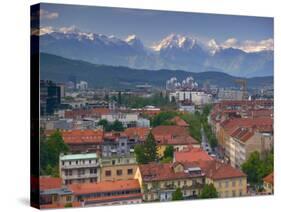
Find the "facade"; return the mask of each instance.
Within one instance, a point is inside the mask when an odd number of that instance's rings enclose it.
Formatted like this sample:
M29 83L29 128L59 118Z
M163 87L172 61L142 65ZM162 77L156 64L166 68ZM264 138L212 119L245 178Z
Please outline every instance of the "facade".
M241 168L241 165L249 158L250 154L256 151L263 155L269 152L273 149L273 134L269 133L258 132L253 129L245 128L237 128L232 134L230 138L229 153L230 151L230 162L233 167Z
M97 129L95 130L72 130L62 131L62 136L64 141L69 147L71 152L74 153L83 153L87 152L100 153L101 151L101 146L103 141L103 137L104 133L102 129Z
M134 204L142 202L142 196L140 186L138 180L120 180L118 181L108 181L96 183L74 184L68 186L69 190L73 192L74 197L74 201L80 202L84 207L91 206L111 205L122 204Z
M128 139L128 138L125 134L121 133L123 134L111 132L110 133L106 133L104 136L104 140L102 144L102 156L105 157L114 157L129 156L134 153L134 147L137 143L138 141L135 139Z
M270 174L263 178L263 186L264 190L266 193L267 194L274 194L274 173L270 173Z
M57 108L58 110L58 108L61 103L61 92L60 87L55 84L55 83L51 81L47 81L41 80L40 83L40 114L41 116L48 115L52 115Z
M41 176L39 181L40 187L40 207L41 209L48 208L57 208L66 207L67 205L76 206L75 202L73 200L73 194L67 187L63 187L62 184L62 179L60 178L51 177L47 176Z
M192 101L188 99L184 99L186 100L181 101L178 103L179 111L183 112L194 113L195 111L195 106L192 102Z
M61 155L60 158L59 166L60 170L60 176L63 180L63 184L67 185L75 183L90 183L99 182L100 180L100 161L96 154L94 153L89 153L87 154L81 154Z
M186 128L181 126L158 126L152 129L152 133L157 143L158 149L158 154L161 158L164 154L165 149L168 145L172 145L173 146L175 151L182 151L187 149L191 146L196 147L200 147L200 146L199 142L189 135L188 132Z
M202 171L200 167L196 166L188 165L185 166L178 162L173 163L159 164L155 163L140 165L136 173L135 178L139 180L143 195L143 201L147 202L156 201L168 201L172 200L172 195L174 191L179 187L182 191L183 195L185 199L193 199L197 197L202 189L204 185L205 181L205 175Z
M185 100L189 100L196 105L203 105L208 104L212 102L212 95L207 93L203 91L191 90L178 90L174 92L172 92L168 95L171 102L173 98L174 99L178 102L185 101Z
M131 123L137 123L137 122L139 119L139 115L136 113L128 113L119 112L115 113L107 114L101 116L101 119L104 119L111 123L112 123L117 120L121 122L122 123L124 127L126 127L130 126Z
M131 155L133 156L116 157L112 157L102 158L101 161L101 181L106 181L125 180L129 180L134 179L135 174L138 166L136 160L135 156Z

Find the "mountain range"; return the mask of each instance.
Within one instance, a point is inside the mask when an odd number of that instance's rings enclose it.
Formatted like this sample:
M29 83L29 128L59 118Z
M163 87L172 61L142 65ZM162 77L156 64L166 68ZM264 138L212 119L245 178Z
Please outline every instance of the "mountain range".
M176 77L180 82L189 76L193 77L201 87L207 80L210 85L215 85L219 87L235 87L239 86L234 81L239 78L228 74L211 70L204 72L197 73L179 70L168 70L166 69L158 70L132 69L127 67L91 64L91 63L79 60L73 60L54 55L44 53L40 53L40 78L44 80L52 80L56 82L67 82L71 79L75 78L77 81L84 80L88 82L90 87L97 88L117 88L119 89L134 88L139 84L145 84L147 83L155 86L164 87L167 80L168 80L172 77ZM272 75L267 77L261 77L247 78L247 83L250 88L272 85L273 83L273 79Z
M177 34L172 34L161 40L153 45L148 47L144 46L143 42L135 35L130 35L125 39L121 39L114 36L107 36L102 34L92 33L85 33L76 29L74 30L64 31L56 30L40 34L34 34L31 36L40 36L40 52L43 52L58 55L67 58L81 60L96 64L116 66L124 66L135 69L141 69L158 70L160 69L181 70L198 73L210 70L227 73L236 76L244 77L263 76L273 76L273 50L263 50L255 52L247 52L237 48L221 46L213 39L205 45L197 39Z

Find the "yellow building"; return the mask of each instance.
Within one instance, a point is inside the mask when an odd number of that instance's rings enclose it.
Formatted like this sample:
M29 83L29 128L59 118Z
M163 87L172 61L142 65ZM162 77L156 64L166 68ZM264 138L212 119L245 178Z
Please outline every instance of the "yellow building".
M200 167L191 165L190 166L186 166L181 163L178 162L174 163L159 164L155 163L140 165L136 173L135 178L138 179L140 184L143 195L143 200L148 202L153 201L168 201L172 200L172 194L177 188L181 189L184 199L193 199L197 197L202 189L204 185L205 176Z
M274 173L272 173L268 175L263 179L263 185L264 189L267 194L273 194L274 192Z
M134 178L138 165L137 165L135 157L131 156L127 157L116 157L102 158L101 165L101 173L100 177L101 181L108 181L125 180L129 180L134 179Z

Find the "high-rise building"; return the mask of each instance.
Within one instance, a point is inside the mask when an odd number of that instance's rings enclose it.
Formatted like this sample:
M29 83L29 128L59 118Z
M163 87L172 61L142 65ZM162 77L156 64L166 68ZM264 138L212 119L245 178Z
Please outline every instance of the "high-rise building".
M59 86L57 86L57 84L51 81L47 80L48 81L41 80L40 83L40 114L43 115L49 115L53 114L56 108L60 105L61 101L61 90Z

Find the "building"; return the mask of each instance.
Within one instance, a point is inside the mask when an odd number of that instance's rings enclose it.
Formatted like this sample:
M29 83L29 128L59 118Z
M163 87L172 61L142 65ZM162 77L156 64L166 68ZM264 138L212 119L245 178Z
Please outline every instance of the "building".
M185 127L177 126L158 126L152 129L152 133L157 143L158 149L158 154L160 157L164 155L165 150L168 145L172 145L173 146L175 151L182 151L186 149L191 146L196 147L200 147L200 146L199 142L189 135L188 131Z
M63 179L54 177L46 176L41 176L39 181L40 193L40 209L49 208L62 208L70 205L71 206L75 206L78 205L74 203L73 198L73 193L66 187L62 185L62 180Z
M228 89L220 88L218 92L218 98L221 100L243 100L243 96L244 94L242 90L238 90Z
M195 111L195 106L193 102L192 104L192 101L188 99L181 101L178 103L179 111L183 112L194 113Z
M262 155L263 155L269 152L273 149L273 136L272 132L265 132L261 131L262 129L256 131L255 128L252 128L238 127L230 136L229 144L230 162L232 166L237 168L241 168L241 166L249 157L253 152L258 152Z
M63 184L67 185L75 183L92 183L100 181L100 161L96 154L94 153L89 153L85 154L79 154L61 155L59 160L60 176L63 180Z
M103 141L103 137L104 133L102 129L98 129L94 130L72 130L62 131L62 136L64 141L69 147L71 152L74 153L88 152L99 153L101 152L101 146Z
M197 197L202 189L204 185L205 181L205 175L202 171L200 167L191 165L184 165L178 162L173 163L166 163L162 164L158 163L153 163L140 165L136 173L135 178L139 180L143 195L143 200L147 202L156 201L168 201L172 200L172 193L177 189L175 188L180 188L182 192L185 199L193 199Z
M109 132L104 135L104 140L102 144L102 156L105 157L114 157L129 156L132 154L134 154L134 147L137 143L138 141L134 139L128 139L128 137L123 133Z
M265 177L263 179L263 187L267 195L268 194L274 194L274 174L273 172L271 173Z
M140 186L138 180L121 180L117 181L107 181L96 183L72 184L67 187L73 192L74 197L74 201L80 202L84 206L98 206L105 205L128 204L134 204L142 202L142 196Z
M111 123L112 123L117 120L121 122L122 123L124 127L129 127L131 123L132 124L136 124L139 119L139 117L138 113L131 113L115 112L117 113L112 113L103 115L102 114L101 119L104 119Z
M128 137L129 140L137 140L141 142L144 142L146 140L148 133L149 135L150 129L146 127L137 127L135 128L128 128L124 130L124 134Z
M209 155L207 152L200 148L188 148L187 150L176 152L174 154L174 161L183 162L192 162L201 161L211 161L215 159Z
M171 92L169 95L169 99L171 102L174 98L176 101L177 102L181 102L187 100L189 100L196 105L203 105L208 104L212 102L212 95L205 92L206 91L194 90L176 90L178 91Z
M175 123L176 126L184 127L185 128L189 127L189 124L184 120L178 116L176 116L170 120L171 122Z
M134 179L135 174L138 166L134 155L130 155L132 156L114 157L103 157L101 160L101 181L106 181L125 180L129 180Z
M48 115L52 115L57 108L58 110L58 108L61 103L61 91L59 86L53 82L51 81L47 81L41 80L40 83L40 114L41 116Z
M235 197L246 196L247 194L247 176L243 172L238 169L232 167L231 165L217 161L218 160L212 160L210 161L199 161L199 165L204 171L206 175L206 184L210 184L212 183L215 187L218 193L219 197L225 198L228 197Z
M88 88L88 83L85 81L80 81L80 82L76 84L76 88L80 90L87 90Z

